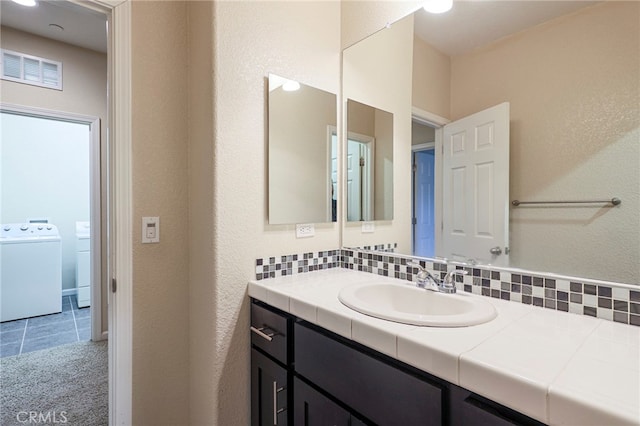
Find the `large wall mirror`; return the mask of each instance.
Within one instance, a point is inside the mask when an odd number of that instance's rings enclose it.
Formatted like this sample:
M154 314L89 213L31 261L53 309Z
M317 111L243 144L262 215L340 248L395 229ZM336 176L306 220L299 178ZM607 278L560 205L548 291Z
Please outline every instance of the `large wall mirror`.
M306 85L274 74L269 74L268 114L268 178L269 224L278 224L322 223L336 221L337 217L337 98L335 94Z
M469 253L468 259L529 270L633 284L640 283L640 79L640 2L525 1L456 1L450 13L431 15L421 9L345 50L343 76L345 98L363 99L349 94L369 92L368 105L392 97L397 101L384 107L394 115L394 220L387 223L376 223L375 233L366 234L344 223L343 246L354 247L377 244L395 244L399 253L435 257L452 257L442 250L442 230L464 214L459 208L444 214L446 170L442 167L443 153L452 150L456 138L446 131L453 122L508 103L509 162L504 180L509 185L504 224L508 239L486 260ZM431 163L434 177L430 194L416 195L412 171L414 163ZM431 210L432 242L416 246L419 221L415 209ZM386 57L392 69L382 82L365 74ZM498 174L486 173L485 181L498 180ZM544 203L512 205L513 200ZM618 205L605 202L615 197L623 201ZM458 148L471 141L457 138ZM489 140L494 130L484 129ZM431 243L431 253L423 251ZM572 201L598 201L576 204Z

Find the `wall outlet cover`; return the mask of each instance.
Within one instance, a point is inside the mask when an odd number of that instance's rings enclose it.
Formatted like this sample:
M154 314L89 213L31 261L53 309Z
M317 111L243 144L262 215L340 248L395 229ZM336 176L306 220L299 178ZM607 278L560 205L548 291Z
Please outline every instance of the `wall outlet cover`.
M314 224L296 224L296 238L303 238L312 237L315 235L315 231Z
M362 222L362 233L371 233L375 232L375 223L373 222Z

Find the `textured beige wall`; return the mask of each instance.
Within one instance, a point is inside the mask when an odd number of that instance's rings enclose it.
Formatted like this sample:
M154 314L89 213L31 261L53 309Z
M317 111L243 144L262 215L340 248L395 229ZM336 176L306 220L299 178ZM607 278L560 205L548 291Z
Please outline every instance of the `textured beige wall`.
M168 425L187 424L189 415L189 303L187 160L188 129L187 124L187 22L185 2L134 1L132 5L132 125L133 273L133 357L132 361L133 423L137 425ZM141 216L160 216L160 242L156 244L141 244Z
M101 118L101 140L106 141L107 105L107 58L106 54L66 44L6 27L1 27L0 32L1 47L6 49L63 62L63 91L55 90L0 79L0 102L72 113ZM107 290L105 285L102 289L102 330L106 331L108 327L107 316ZM104 277L102 282L106 282L106 262L102 267ZM106 241L106 222L103 227L103 242ZM106 180L106 171L102 171L102 179ZM106 153L106 144L102 145L102 152ZM106 206L103 206L103 218L106 214Z
M188 47L190 66L188 70L188 113L189 147L188 151L189 237L189 409L190 424L198 425L215 424L217 410L213 391L213 376L211 372L215 364L217 338L215 324L217 316L214 281L214 243L213 205L214 193L213 96L213 3L204 1L188 3ZM239 400L237 410L246 410Z
M193 59L198 69L189 69L190 76L204 78L213 75L212 85L190 85L189 201L191 206L190 277L190 424L249 425L249 307L246 292L247 281L255 276L255 259L269 255L322 250L339 247L339 230L337 224L316 225L316 237L297 240L293 225L267 225L267 138L266 133L267 73L283 75L330 92L338 93L340 78L339 2L284 2L218 2L189 5L189 36L191 52L213 52L213 63L204 58Z
M451 61L449 56L439 51L419 38L414 36L413 55L413 72L412 105L413 106L445 118L450 118L451 86Z
M393 243L398 243L398 252L408 253L411 249L411 231L410 190L402 191L396 188L411 188L410 146L411 142L411 100L413 41L413 17L408 17L345 50L343 54L343 95L345 99L351 99L393 113L393 185L396 189L393 193L393 220L376 222L374 233L362 233L360 222L349 222L344 224L342 239L343 245L349 247ZM378 90L383 86L387 90Z
M504 40L480 51L452 59L452 120L505 101L511 103L511 136L510 193L512 199L537 200L609 199L616 196L624 200L617 208L581 207L545 208L511 208L511 262L520 267L636 284L640 283L640 223L637 218L640 207L640 104L640 2L606 2L565 18L559 19Z
M387 0L379 1L357 0L340 0L341 7L340 11L341 15L341 45L343 49L351 46L356 43L381 30L386 26L404 18L421 7L423 1Z

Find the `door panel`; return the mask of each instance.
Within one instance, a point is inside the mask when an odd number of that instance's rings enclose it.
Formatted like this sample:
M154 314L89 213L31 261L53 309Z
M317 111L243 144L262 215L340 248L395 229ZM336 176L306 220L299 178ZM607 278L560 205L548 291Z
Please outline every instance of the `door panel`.
M300 426L349 426L350 422L350 413L343 409L332 401L306 384L298 378L294 378L294 424Z
M443 152L443 256L451 259L465 261L473 259L479 262L501 265L508 265L509 177L509 103L504 103L453 122L444 127ZM498 246L502 254L492 254L491 249Z
M431 257L435 257L435 164L434 149L414 152L414 165L415 169L414 180L414 210L415 214L414 229L414 256Z
M280 426L286 426L288 422L287 403L287 373L285 369L256 350L252 348L251 353L251 426L275 425Z

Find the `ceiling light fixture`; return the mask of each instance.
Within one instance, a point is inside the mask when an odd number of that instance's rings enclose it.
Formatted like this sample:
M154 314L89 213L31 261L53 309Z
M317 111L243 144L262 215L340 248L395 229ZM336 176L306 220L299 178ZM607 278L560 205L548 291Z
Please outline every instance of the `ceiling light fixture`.
M37 5L37 4L36 0L11 0L14 2L20 5L29 7L33 7Z
M443 13L448 11L452 8L453 0L427 0L423 6L424 10L430 13L437 14Z

